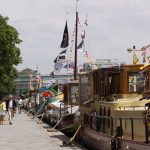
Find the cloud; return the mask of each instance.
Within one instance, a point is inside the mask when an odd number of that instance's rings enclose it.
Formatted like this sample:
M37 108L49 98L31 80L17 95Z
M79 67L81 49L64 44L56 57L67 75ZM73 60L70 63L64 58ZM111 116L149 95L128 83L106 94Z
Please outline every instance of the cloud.
M118 58L124 61L131 62L132 58L126 50L134 45L138 48L140 48L145 45L149 44L150 34L149 35L150 29L150 21L149 17L150 13L149 7L150 5L150 1L132 0L80 0L78 3L78 8L79 16L81 24L83 24L87 13L88 19L88 26L86 30L86 48L92 56L94 60L98 58ZM9 23L15 27L18 31L20 33L20 37L23 41L20 46L23 59L23 64L18 67L19 70L29 67L34 68L38 63L41 73L50 73L53 69L53 61L60 52L61 51L60 46L61 41L66 19L67 19L68 23L68 27L70 35L70 40L75 25L75 21L76 1L66 0L43 0L45 1L37 0L0 0L1 4L0 6L1 14L10 18Z

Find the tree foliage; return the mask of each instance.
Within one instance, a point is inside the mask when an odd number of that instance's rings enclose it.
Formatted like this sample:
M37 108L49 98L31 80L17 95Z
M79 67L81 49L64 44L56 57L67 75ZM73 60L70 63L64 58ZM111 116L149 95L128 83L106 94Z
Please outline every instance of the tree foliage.
M16 46L21 43L21 39L19 38L19 34L16 29L12 26L8 24L9 17L4 17L0 15L0 96L4 95L11 92L14 84L14 80L16 79L17 75L17 71L15 67L22 62L22 59L20 49Z

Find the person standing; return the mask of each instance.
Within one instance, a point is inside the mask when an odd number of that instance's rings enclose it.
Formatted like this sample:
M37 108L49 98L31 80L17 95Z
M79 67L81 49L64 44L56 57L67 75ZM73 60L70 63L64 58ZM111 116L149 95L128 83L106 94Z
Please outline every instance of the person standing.
M9 124L12 124L12 119L14 116L14 111L16 107L16 103L12 96L13 95L10 95L6 103L6 110L8 110L9 118Z
M2 112L3 110L2 116L3 122L5 120L6 110L6 102L3 98L2 105Z
M23 101L19 96L18 105L18 110L19 114L21 114L21 110L23 105Z

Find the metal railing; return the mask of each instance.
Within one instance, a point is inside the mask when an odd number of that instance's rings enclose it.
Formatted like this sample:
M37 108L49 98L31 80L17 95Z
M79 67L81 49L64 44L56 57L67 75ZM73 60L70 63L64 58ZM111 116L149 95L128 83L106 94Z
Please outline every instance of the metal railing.
M144 108L144 110L147 110L148 106L119 106L119 108L121 111L123 107L123 110L127 110L125 109L129 108L127 109L131 108L133 110L138 110L138 108Z
M95 130L99 132L101 132L105 134L106 128L107 126L108 128L108 124L105 124L109 122L110 124L110 135L112 136L114 135L113 131L114 133L114 121L117 120L118 120L121 128L124 129L122 128L123 126L123 120L128 120L130 121L131 133L130 131L131 135L131 140L134 140L135 139L135 135L134 126L135 120L139 120L143 121L143 124L145 128L144 131L145 129L145 139L147 143L149 142L148 137L149 139L148 131L148 127L146 117L112 117L102 116L90 114L85 113L84 116L84 125L87 126L88 126L93 129L92 125L95 124L96 128ZM95 120L95 122L92 121Z

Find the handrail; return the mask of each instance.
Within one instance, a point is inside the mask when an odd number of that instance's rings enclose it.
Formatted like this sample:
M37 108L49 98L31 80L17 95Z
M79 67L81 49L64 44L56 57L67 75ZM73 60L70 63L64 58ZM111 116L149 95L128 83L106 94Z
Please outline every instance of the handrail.
M134 120L140 120L142 121L143 119L145 126L145 131L146 129L146 119L143 115L143 117L116 117L102 116L96 115L85 113L84 116L84 124L87 126L88 125L92 128L93 123L95 123L96 126L100 126L102 127L101 129L102 133L105 133L106 124L106 120L110 120L110 125L111 123L110 130L110 135L113 136L114 126L113 122L115 121L113 120L119 120L120 124L120 127L122 127L122 121L125 120L129 120L131 124L130 123L131 127L131 139L134 140L134 134L135 136L134 129ZM145 134L146 141L149 141L147 140L148 138L147 139L148 136L146 131ZM93 122L93 119L91 118L95 117L96 122ZM96 130L99 131L101 130L96 127Z
M127 120L131 118L136 120L140 120L145 118L143 117L114 117L102 116L96 115L96 117L106 119L111 119L120 120L120 118L124 120ZM91 114L92 118L93 117L95 116Z
M119 109L122 110L121 108L124 108L122 109L126 110L126 108L133 108L134 111L136 107L137 108L145 108L143 109L147 110L148 106L119 106Z

